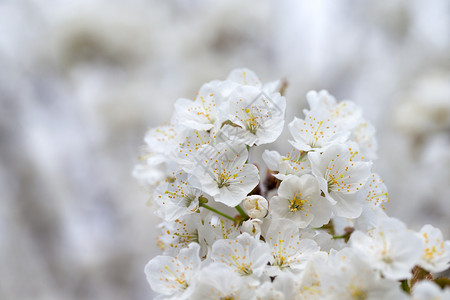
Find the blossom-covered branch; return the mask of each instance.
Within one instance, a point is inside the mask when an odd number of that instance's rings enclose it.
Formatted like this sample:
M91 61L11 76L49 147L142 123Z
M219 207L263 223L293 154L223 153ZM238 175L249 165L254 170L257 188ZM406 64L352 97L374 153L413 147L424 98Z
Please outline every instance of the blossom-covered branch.
M151 189L156 214L163 219L158 242L164 253L152 259L145 268L148 281L160 299L437 299L450 299L450 288L442 289L433 282L433 274L447 270L450 264L450 242L444 239L439 229L427 224L417 233L398 220L387 216L384 209L389 200L386 184L374 170L377 146L374 127L363 117L362 110L352 101L338 101L326 91L307 93L309 109L288 124L293 149L284 155L267 149L261 157L267 166L256 166L248 159L253 147L274 142L279 138L285 123L286 99L280 93L281 81L263 84L253 71L246 69L236 69L223 81L216 80L203 85L194 99L179 99L175 105L175 112L168 125L150 129L145 139L147 152L133 174Z

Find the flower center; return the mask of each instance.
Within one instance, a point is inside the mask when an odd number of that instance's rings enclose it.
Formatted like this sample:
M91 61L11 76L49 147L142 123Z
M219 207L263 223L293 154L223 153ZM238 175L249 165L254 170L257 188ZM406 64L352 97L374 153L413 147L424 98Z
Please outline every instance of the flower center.
M289 208L291 212L295 212L299 210L303 210L306 209L302 206L309 201L305 200L307 199L301 199L302 193L299 193L295 195L294 198L289 200Z
M247 263L249 264L243 263L239 263L237 259L233 254L231 257L231 258L236 265L240 274L243 275L251 275L253 272L251 268L252 263Z
M225 169L223 172L218 174L218 177L216 181L218 185L219 188L226 187L227 187L230 185L229 180L233 180L233 179L237 178L238 174L233 174L229 171L225 171Z
M191 203L192 204L196 198L195 196L191 195L186 195L186 197L184 199L184 203L186 207L190 207Z
M368 295L367 291L361 289L353 285L352 285L348 288L350 288L352 298L356 300L363 300L367 299Z
M192 242L198 242L198 231L191 233L190 234L186 232L185 234L180 233L176 232L173 233L173 236L176 236L178 239L178 243L183 244L188 244Z
M167 265L163 267L171 274L175 277L175 283L176 281L179 285L179 288L182 290L186 289L188 286L188 285L185 279L184 273L181 273L179 276L177 275L178 271L176 272L172 271Z
M253 115L249 108L245 109L245 112L248 114L249 118L245 119L246 126L248 130L249 131L253 134L257 134L256 133L259 127L258 117Z
M279 239L277 244L274 245L275 247L278 246L277 252L273 254L274 259L275 259L273 264L274 266L278 266L281 269L288 267L289 265L288 259L286 255L285 256L285 251L283 245L283 243L286 241L282 239Z

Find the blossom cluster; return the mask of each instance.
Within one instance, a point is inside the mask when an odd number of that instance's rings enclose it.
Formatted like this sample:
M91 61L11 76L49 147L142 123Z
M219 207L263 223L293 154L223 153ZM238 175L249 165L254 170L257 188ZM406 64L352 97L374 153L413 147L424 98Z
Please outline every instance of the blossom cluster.
M194 99L178 99L175 104L175 111L169 123L149 130L145 138L146 145L141 158L143 163L135 167L134 175L149 187L156 215L163 219L158 244L165 253L150 260L144 269L148 282L160 299L436 299L450 299L450 289L442 289L434 282L432 273L444 272L450 265L450 241L445 241L439 229L427 224L418 232L408 229L404 223L385 214L384 206L389 200L387 189L381 178L373 169L377 146L374 127L363 117L361 108L351 101L338 101L325 90L307 93L309 109L303 111L303 118L295 118L289 124L291 151L282 155L276 151L265 150L262 156L265 166L257 166L251 154L253 148L276 141L284 129L286 103L283 80L263 84L251 69L236 69L225 80L208 82L201 87Z

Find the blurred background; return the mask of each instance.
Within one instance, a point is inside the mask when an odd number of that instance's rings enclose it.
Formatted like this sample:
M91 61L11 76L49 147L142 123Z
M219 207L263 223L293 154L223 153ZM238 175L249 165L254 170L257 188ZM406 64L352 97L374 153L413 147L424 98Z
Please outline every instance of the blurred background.
M0 0L0 299L152 299L152 294L142 271L148 260L159 253L155 241L157 220L147 206L148 194L131 176L146 129L169 121L175 100L181 97L192 98L202 83L215 79L224 79L234 67L252 68L264 81L287 78L288 122L306 106L305 93L312 89L327 89L340 100L349 98L363 107L366 118L376 126L379 149L375 169L385 180L392 198L387 213L403 220L414 230L427 223L440 227L448 240L450 236L450 16L450 2L446 0L294 1L231 0L227 1L185 0L166 1L136 0L94 0L78 1ZM283 151L289 146L285 141L267 147Z

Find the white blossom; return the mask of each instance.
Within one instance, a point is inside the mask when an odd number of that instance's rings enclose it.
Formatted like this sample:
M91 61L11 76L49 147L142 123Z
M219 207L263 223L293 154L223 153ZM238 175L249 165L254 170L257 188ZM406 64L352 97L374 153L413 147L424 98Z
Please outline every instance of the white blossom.
M159 238L160 247L169 255L175 255L182 249L188 246L193 242L198 243L202 246L202 255L206 252L206 245L203 238L201 238L205 214L194 213L186 215L181 218L177 219L172 222L164 222L159 225L162 230L162 234Z
M175 104L175 118L180 123L179 125L185 126L197 130L209 130L213 128L219 117L219 106L225 101L226 93L224 94L223 86L228 83L217 81L213 81L203 85L200 89L194 101L187 99L178 99Z
M245 198L242 203L244 209L247 214L250 218L260 219L264 218L267 214L268 210L268 201L263 197L259 195L250 195Z
M354 151L345 145L339 144L335 144L326 150L321 154L317 152L309 153L308 156L311 162L312 172L317 179L321 190L325 196L333 206L333 212L338 216L350 218L358 217L362 211L362 207L358 197L357 193L365 184L370 176L372 163L360 161L361 157L358 157L358 151Z
M271 267L267 272L272 276L277 275L286 270L299 271L303 269L310 258L319 252L319 247L313 240L307 239L300 239L298 228L295 222L285 219L279 219L277 220L272 220L265 231L264 236L266 243L268 243L271 249L273 260L271 263Z
M322 90L317 93L316 91L311 91L307 93L307 100L310 106L311 110L309 111L306 110L305 113L309 113L312 111L327 111L340 128L347 130L353 130L359 123L362 119L362 113L361 108L357 106L354 102L350 101L343 101L337 102L336 99L325 90Z
M442 233L439 229L429 225L424 225L418 234L421 238L423 242L423 246L422 255L419 264L421 267L430 272L441 272L449 268L450 264L450 241L444 241Z
M273 282L265 282L261 286L256 292L257 298L259 300L278 300L299 299L298 280L298 276L289 272L285 272L280 274L274 278Z
M295 119L289 125L294 148L285 155L266 149L262 156L268 170L265 179L260 182L259 169L266 171L265 167L251 164L260 161L255 150L249 159L251 147L275 141L283 130L286 101L279 93L280 81L263 84L253 71L243 68L232 71L226 80L210 82L202 86L194 100L180 99L175 103L175 112L169 124L153 128L146 135L145 153L141 158L141 164L134 169L133 174L152 190L157 215L165 219L159 226L162 232L157 241L164 253L150 261L145 269L149 284L158 295L155 299L259 299L263 300L282 299L314 300L341 299L410 299L400 288L400 280L403 289L411 288L413 271L420 267L429 272L443 272L450 267L450 241L446 241L439 229L427 224L418 232L411 231L399 220L387 216L384 205L390 201L386 186L378 174L372 172L372 160L376 158L375 128L363 118L361 108L352 101L338 101L325 90L308 92L307 99L311 108L304 110L305 119ZM441 290L431 283L419 282L412 287L412 299L447 299L450 290Z
M278 190L278 195L273 197L270 201L270 212L273 219L282 218L290 219L295 222L299 228L304 228L310 225L315 227L319 227L329 222L331 215L331 203L320 195L320 190L316 179L311 175L306 174L299 177L290 174L285 180L283 180Z
M372 173L364 187L365 197L364 201L372 207L383 207L383 204L390 201L388 193L387 188L383 181L378 174Z
M201 262L199 254L200 247L197 243L193 243L187 248L182 249L178 255L174 257L168 256L158 256L149 261L145 268L145 272L148 281L153 290L161 294L179 299L190 299L190 296L193 290L192 286L195 273L199 271Z
M240 233L239 228L236 223L218 216L214 214L210 213L205 217L202 223L204 225L202 228L200 241L205 243L209 249L211 248L216 241L223 239L233 239L237 237Z
M248 276L250 275L261 276L265 270L268 263L271 259L271 252L269 246L265 243L258 240L246 233L243 233L233 240L227 239L222 239L215 242L212 248L211 257L213 261L223 263L230 267L235 271L242 276Z
M145 164L140 164L135 166L132 172L133 177L134 177L143 185L147 185L151 187L154 187L160 184L167 176L167 170L165 162L157 162L153 163L152 161L147 160Z
M316 110L308 113L304 119L295 118L289 125L289 130L294 140L289 142L297 149L303 151L323 151L330 146L336 143L343 143L348 139L350 132L340 129L338 125L329 112L322 110Z
M270 281L267 281L263 283L256 289L255 295L257 300L284 300L286 299L283 293L274 287L274 283ZM278 281L279 276L278 276L274 279Z
M158 153L166 155L171 152L172 152L175 147L179 137L179 133L173 124L164 125L153 128L148 131L145 137L146 146L147 146L150 152Z
M202 147L207 144L213 143L217 132L213 129L210 131L204 131L189 129L184 129L179 135L178 144L171 158L175 161L182 166L183 170L190 173L194 169L196 165L195 156Z
M354 226L358 229L363 231L367 231L376 227L378 223L379 219L387 217L384 211L385 207L384 204L390 202L389 194L388 193L387 188L383 181L378 174L372 173L364 186L364 189L362 190L363 204L363 210L361 214L358 218L354 220Z
M254 72L244 68L233 70L227 79L236 84L228 98L228 103L223 106L225 113L221 120L225 121L228 120L235 124L232 134L238 137L240 141L250 146L270 143L276 140L281 133L284 125L284 117L286 105L286 99L277 92L280 86L279 81L274 82L263 85Z
M323 256L317 256L310 260L308 262L304 270L300 275L298 282L298 299L305 300L321 300L323 292L322 291L322 280L319 273L316 265L317 263L321 264L325 263L328 259L328 255Z
M251 300L255 299L254 290L251 289L249 284L245 277L242 277L231 269L220 263L214 263L202 269L196 278L195 289L190 299L201 300L217 300L226 299L247 300Z
M255 237L255 238L259 238L261 234L261 226L263 222L262 220L256 219L251 219L244 221L241 226L241 231L244 232L245 232Z
M398 282L380 277L378 273L372 267L372 266L360 258L360 254L356 253L350 248L346 248L338 252L331 252L327 267L323 267L319 270L322 286L322 299L328 299L357 300L361 299L376 300L385 298L390 299L407 299L407 295L400 291Z
M234 127L236 134L242 142L250 146L270 143L276 140L283 130L286 101L279 93L267 94L263 90L248 86L238 86L230 96L230 100L228 110L228 116L230 121L240 127Z
M362 154L366 156L369 159L373 160L377 158L376 152L378 147L377 139L376 141L375 135L376 131L374 126L368 122L364 120L359 123L352 131L351 140L355 141L358 144Z
M412 300L445 300L450 299L450 288L446 287L445 289L441 289L438 285L432 282L424 280L418 283L413 287L412 292Z
M204 191L213 197L217 201L233 207L239 204L252 190L259 183L259 178L258 169L254 165L246 163L248 152L243 144L233 144L230 146L224 143L221 143L214 146L206 145L198 151L196 158L197 165L194 171L194 173L201 183Z
M231 71L227 78L229 80L240 85L249 86L254 87L260 89L262 88L262 83L258 76L252 71L246 68L238 68L240 69L235 69Z
M273 175L279 180L283 180L289 175L295 175L300 176L311 172L311 166L306 152L294 149L287 154L282 157L278 152L274 151L265 150L262 156L263 160L272 171L276 171L279 172Z
M351 247L359 252L364 260L374 268L381 271L385 278L396 280L409 279L412 275L411 270L419 261L423 244L421 240L412 232L408 231L405 225L396 219L392 218L381 219L376 229L372 230L367 235L357 230L352 234L350 239Z
M155 196L155 202L161 207L154 213L168 221L173 221L187 214L195 213L199 207L199 199L203 194L202 190L199 187L199 185L192 185L196 180L191 176L189 179L189 175L185 171L179 171L164 183L159 186L155 191L154 198Z

